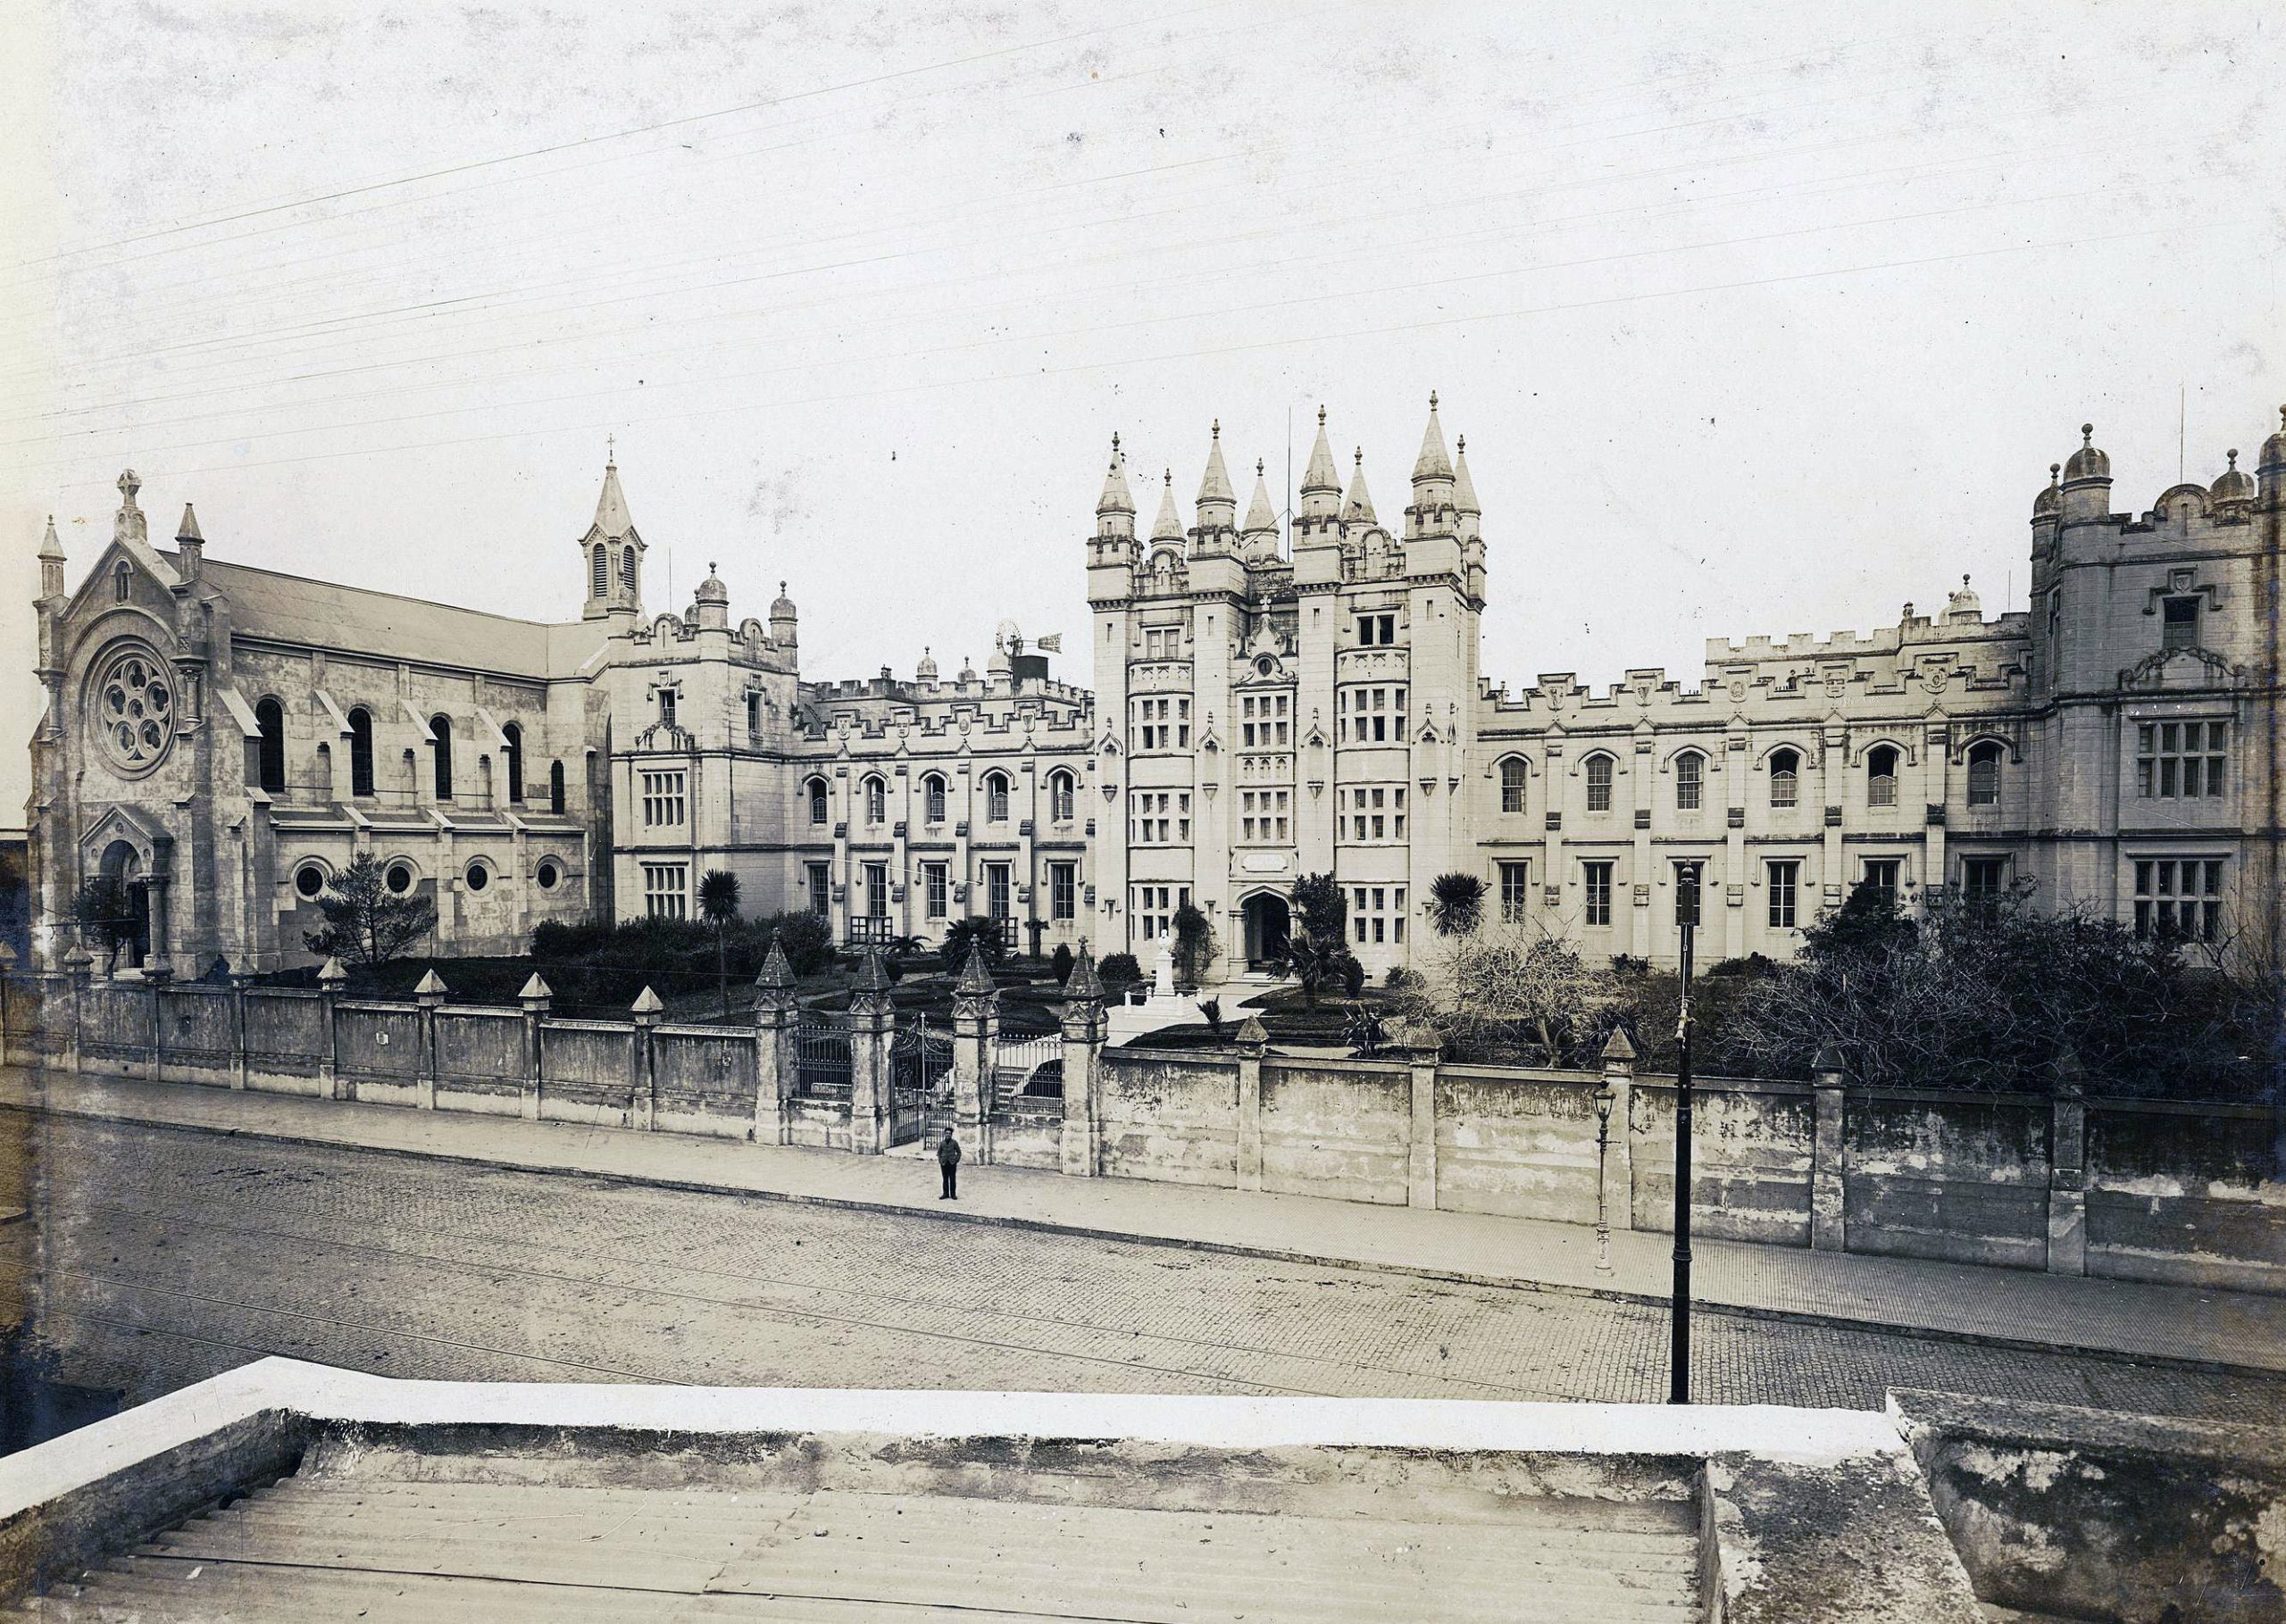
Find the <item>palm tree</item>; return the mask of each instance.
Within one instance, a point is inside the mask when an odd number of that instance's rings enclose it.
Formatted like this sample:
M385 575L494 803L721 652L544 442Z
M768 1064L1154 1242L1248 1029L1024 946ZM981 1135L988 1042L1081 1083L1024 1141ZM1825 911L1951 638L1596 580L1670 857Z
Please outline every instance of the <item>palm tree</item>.
M1485 881L1473 874L1456 871L1438 876L1431 885L1429 912L1432 926L1440 937L1450 937L1473 935L1481 921Z
M697 895L702 916L713 925L717 941L718 984L722 1016L727 1019L730 1013L728 990L725 940L728 925L738 919L741 891L737 876L724 870L709 870L702 877Z

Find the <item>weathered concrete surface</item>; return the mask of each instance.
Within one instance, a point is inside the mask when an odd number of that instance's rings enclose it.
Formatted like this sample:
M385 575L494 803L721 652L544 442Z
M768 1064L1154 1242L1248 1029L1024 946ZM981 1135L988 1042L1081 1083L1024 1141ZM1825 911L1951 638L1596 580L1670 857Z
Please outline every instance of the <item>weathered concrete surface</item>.
M1937 1509L1984 1598L2002 1605L2135 1624L2272 1624L2286 1618L2286 1428L2249 1428L2051 1405L1998 1402L1907 1390L1892 1394L1891 1406L1926 1475Z
M1706 1606L1711 1624L1981 1624L1985 1616L1931 1503L1927 1487L1909 1459L1896 1453L1832 1462L1725 1454L1707 1459L1703 1478Z

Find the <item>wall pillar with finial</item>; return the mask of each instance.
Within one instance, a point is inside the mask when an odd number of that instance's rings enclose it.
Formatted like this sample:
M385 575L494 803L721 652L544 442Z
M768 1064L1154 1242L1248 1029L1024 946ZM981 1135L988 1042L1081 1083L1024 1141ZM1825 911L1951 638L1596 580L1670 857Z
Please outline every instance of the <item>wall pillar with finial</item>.
M880 1155L889 1147L891 1046L895 1032L891 987L878 948L868 946L852 994L849 1011L851 1087L849 1128L852 1151L861 1154Z
M1102 1064L1107 1029L1103 990L1090 950L1083 937L1079 958L1065 985L1061 1022L1064 1106L1060 1154L1061 1170L1068 1176L1094 1177L1100 1172Z

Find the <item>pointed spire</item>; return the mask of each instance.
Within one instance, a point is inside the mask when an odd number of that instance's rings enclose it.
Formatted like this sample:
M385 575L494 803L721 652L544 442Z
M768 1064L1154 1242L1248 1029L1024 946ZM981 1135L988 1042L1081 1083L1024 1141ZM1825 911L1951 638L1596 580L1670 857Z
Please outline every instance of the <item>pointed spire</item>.
M413 989L416 997L428 1000L441 1000L448 992L448 987L432 966L427 970Z
M1356 521L1370 525L1378 522L1367 488L1362 464L1362 446L1356 449L1352 479L1340 517L1346 521Z
M1264 462L1257 460L1257 478L1241 532L1249 536L1268 533L1274 534L1277 524L1276 512L1267 490Z
M1432 392L1430 400L1430 412L1420 450L1412 475L1412 482L1416 486L1431 480L1449 480L1455 477L1455 471L1447 453L1438 417L1436 395Z
M1457 442L1457 454L1454 472L1455 486L1454 502L1457 512L1481 516L1481 507L1465 460L1465 437L1462 436Z
M868 948L863 958L858 977L852 990L861 994L886 995L894 986L888 974L882 956L878 948Z
M1112 454L1103 488L1096 510L1099 516L1111 512L1133 513L1136 509L1123 472L1123 458L1120 451L1120 437L1115 431L1112 437Z
M1322 404L1318 410L1318 431L1301 486L1303 492L1323 491L1339 496L1341 480L1331 449L1325 426L1326 412Z
M1104 992L1092 954L1083 943L1079 958L1064 985L1064 991L1065 1003L1102 1003Z
M183 542L204 543L192 504L187 502L177 534L177 539Z
M553 995L552 989L538 971L533 971L518 994L519 999L523 1001L544 1000L551 999Z
M1165 471L1161 504L1150 538L1155 542L1164 540L1181 542L1184 537L1184 531L1172 488L1172 469Z
M953 989L956 994L968 995L990 995L997 989L985 961L980 943L972 941L967 959ZM1075 967L1074 977L1079 973Z
M1210 453L1197 499L1197 504L1203 507L1210 504L1227 504L1235 506L1235 493L1229 479L1220 445L1218 419L1213 422Z
M631 1012L639 1017L655 1017L663 1012L664 1005L654 989L647 983L642 988L630 1007Z
M614 538L627 535L633 529L631 519L621 486L614 461L608 461L596 512L594 529L605 537Z
M43 562L63 562L65 555L61 546L52 513L48 518L38 557Z
M760 988L777 990L789 989L795 986L795 979L779 932L773 931L770 946L754 984Z
M319 971L316 979L321 987L330 989L337 989L347 981L348 976L337 955L329 958Z
M1623 1029L1614 1026L1602 1051L1602 1059L1608 1064L1625 1065L1638 1059L1638 1052Z

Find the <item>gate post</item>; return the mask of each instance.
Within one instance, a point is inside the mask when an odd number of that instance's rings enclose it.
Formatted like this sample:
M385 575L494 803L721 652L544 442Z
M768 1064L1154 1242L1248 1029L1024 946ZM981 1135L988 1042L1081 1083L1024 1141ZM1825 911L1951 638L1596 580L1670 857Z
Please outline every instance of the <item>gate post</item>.
M1598 1092L1609 1096L1607 1117L1601 1132L1598 1175L1598 1212L1606 1228L1632 1230L1631 1100L1638 1055L1623 1030L1615 1026L1602 1052L1602 1080Z
M851 1090L850 1102L851 1149L858 1154L879 1155L887 1148L894 1016L889 981L877 947L868 946L850 1004Z
M653 1030L660 1020L664 1007L654 990L647 983L631 1007L633 1021L633 1045L632 1127L647 1131L654 1128L655 1114L655 1071L653 1049Z
M2052 1274L2086 1275L2084 1067L2073 1052L2066 1051L2051 1064L2052 1088L2045 1270Z
M243 1092L247 1085L248 1066L247 1049L246 996L254 977L241 956L231 962L229 970L233 1010L232 1021L232 1039L233 1043L231 1089Z
M449 993L446 985L432 968L426 971L413 991L421 1012L421 1070L416 1078L416 1106L430 1111L435 1108L438 1075L438 1013Z
M64 1063L66 1069L76 1074L82 1070L83 1028L86 1016L86 996L91 987L93 958L82 942L76 942L63 958L71 991L69 1022L66 1029Z
M1083 940L1079 960L1067 981L1061 1025L1063 1044L1064 1112L1061 1147L1061 1170L1068 1176L1096 1177L1100 1170L1100 1073L1106 1029L1103 991L1090 952Z
M543 1062L541 1026L552 1008L552 989L535 970L520 991L519 1001L522 1010L526 1081L520 1092L520 1116L526 1120L540 1120Z
M1261 1108L1261 1076L1267 1042L1267 1032L1256 1016L1249 1013L1236 1032L1238 1068L1237 1187L1256 1191L1263 1188L1263 1148Z
M953 992L953 1064L956 1137L965 1155L982 1164L990 1161L990 1127L996 1086L992 1067L998 1033L998 994L979 945L973 945Z
M1813 1061L1813 1157L1811 1198L1811 1245L1814 1250L1847 1251L1845 1109L1846 1062L1836 1046L1828 1044L1819 1050Z
M790 1103L798 1079L796 980L776 933L756 979L753 1016L756 1029L756 1072L752 1137L760 1144L785 1145L790 1142Z
M316 977L321 995L321 1052L320 1062L320 1079L325 1097L344 1101L355 1096L342 1086L338 1073L338 1049L337 1031L337 1003L340 990L349 978L337 957L330 957Z

